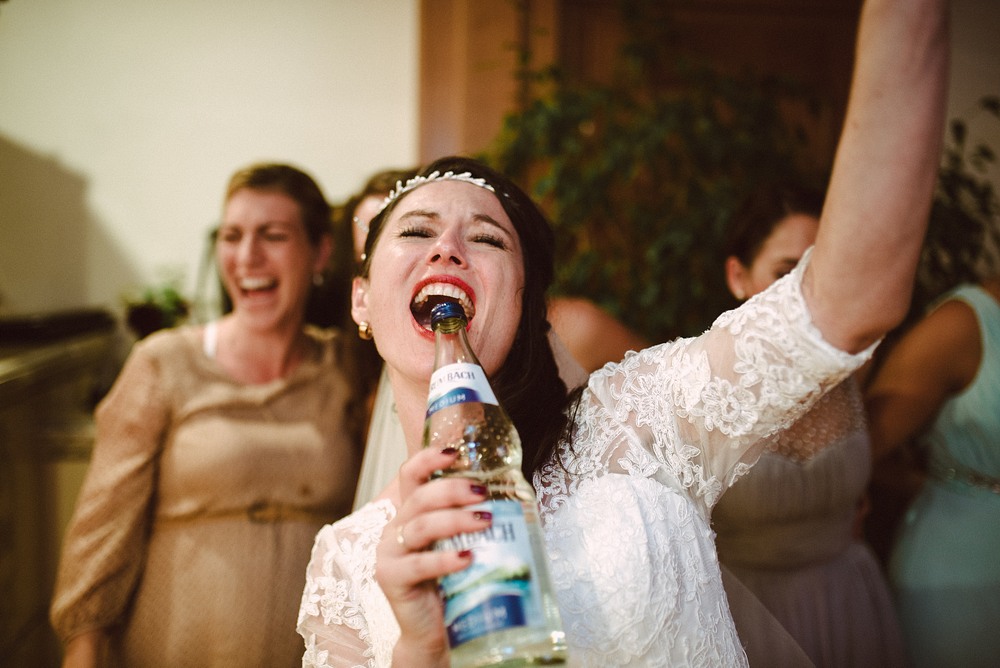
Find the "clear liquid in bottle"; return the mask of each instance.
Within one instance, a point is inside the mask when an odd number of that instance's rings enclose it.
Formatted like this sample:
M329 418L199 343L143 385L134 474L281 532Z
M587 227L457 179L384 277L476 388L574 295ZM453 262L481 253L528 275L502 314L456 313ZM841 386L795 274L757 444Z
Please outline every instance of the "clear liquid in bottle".
M437 305L431 315L438 345L423 438L424 447L454 447L460 452L455 464L440 475L465 477L482 482L488 489L487 500L474 507L493 513L492 526L485 531L457 536L434 546L438 549L474 551L473 563L463 571L442 578L439 587L443 599L453 667L540 665L564 665L567 651L558 610L548 574L547 561L534 492L521 473L521 445L516 429L494 396L487 379L465 338L465 313L455 301Z

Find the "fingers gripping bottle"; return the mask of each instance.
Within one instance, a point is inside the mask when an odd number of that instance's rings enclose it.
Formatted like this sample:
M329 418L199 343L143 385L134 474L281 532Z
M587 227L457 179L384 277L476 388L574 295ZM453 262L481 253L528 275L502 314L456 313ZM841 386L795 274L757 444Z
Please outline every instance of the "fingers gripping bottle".
M438 550L473 550L473 563L463 571L442 578L438 586L444 603L452 667L559 665L566 663L565 638L548 575L547 561L533 489L521 473L521 445L516 429L496 398L466 336L467 319L461 304L448 300L432 308L432 325L436 341L435 370L432 375L422 444L439 449L451 446L460 451L455 464L440 475L465 477L482 482L488 489L487 501L474 508L492 512L492 527L482 532L459 535L435 545Z

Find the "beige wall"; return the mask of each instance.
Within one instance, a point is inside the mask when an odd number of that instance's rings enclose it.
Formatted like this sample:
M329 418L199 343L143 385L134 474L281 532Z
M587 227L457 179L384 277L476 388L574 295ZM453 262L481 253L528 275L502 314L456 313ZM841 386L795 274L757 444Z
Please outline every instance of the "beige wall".
M249 162L264 159L295 163L313 174L333 201L348 195L375 169L415 162L417 147L417 0L245 0L236 4L207 0L11 0L0 4L0 315L97 304L119 309L121 293L169 275L181 274L184 287L192 293L205 235L218 216L222 189L231 171Z

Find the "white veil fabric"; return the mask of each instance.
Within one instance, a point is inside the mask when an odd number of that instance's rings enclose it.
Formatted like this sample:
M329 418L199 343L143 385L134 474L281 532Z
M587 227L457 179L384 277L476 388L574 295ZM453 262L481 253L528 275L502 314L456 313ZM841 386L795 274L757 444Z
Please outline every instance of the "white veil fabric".
M366 445L356 491L353 509L357 510L377 497L396 477L403 462L407 459L408 453L403 431L397 414L392 390L384 364L378 384L368 431Z

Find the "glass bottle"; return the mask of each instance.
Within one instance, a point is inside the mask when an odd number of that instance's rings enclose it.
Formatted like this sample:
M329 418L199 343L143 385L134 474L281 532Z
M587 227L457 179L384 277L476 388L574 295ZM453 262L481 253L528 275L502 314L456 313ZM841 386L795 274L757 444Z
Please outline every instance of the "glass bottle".
M540 665L563 665L566 661L566 643L548 572L547 561L534 491L520 471L522 453L519 436L510 418L499 404L466 337L467 318L459 302L446 301L433 307L431 320L436 342L435 370L432 375L422 445L439 449L451 446L460 451L454 465L439 475L464 477L484 483L488 490L486 501L470 508L492 512L492 526L483 532L459 535L436 544L438 550L473 550L473 562L467 569L442 578L438 586L444 603L452 667Z

